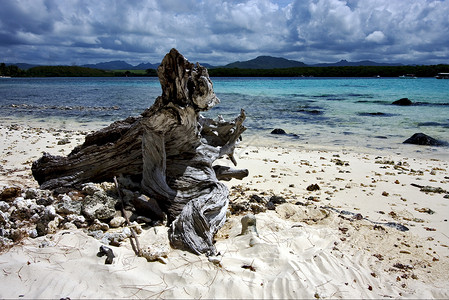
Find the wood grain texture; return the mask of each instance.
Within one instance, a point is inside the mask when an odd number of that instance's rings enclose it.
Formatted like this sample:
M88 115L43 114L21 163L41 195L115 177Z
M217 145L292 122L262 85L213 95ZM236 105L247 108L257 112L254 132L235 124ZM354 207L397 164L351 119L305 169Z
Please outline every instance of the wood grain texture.
M216 254L212 238L225 221L229 192L224 184L218 181L217 176L225 181L234 178L241 179L248 175L248 170L235 170L229 167L213 166L214 161L226 155L236 166L236 161L233 155L235 147L245 129L243 123L246 117L243 109L235 120L228 122L219 117L216 121L203 117L200 112L210 109L221 101L216 97L206 68L190 63L176 49L172 49L164 58L158 69L158 74L162 89L162 95L157 98L152 106L143 112L141 116L116 122L105 128L86 136L84 144L75 148L67 157L55 156L46 153L32 165L32 173L43 189L63 189L76 187L85 182L111 181L116 176L127 176L140 181L141 192L156 200L161 208L167 213L170 226L169 237L173 247L184 249L197 253Z

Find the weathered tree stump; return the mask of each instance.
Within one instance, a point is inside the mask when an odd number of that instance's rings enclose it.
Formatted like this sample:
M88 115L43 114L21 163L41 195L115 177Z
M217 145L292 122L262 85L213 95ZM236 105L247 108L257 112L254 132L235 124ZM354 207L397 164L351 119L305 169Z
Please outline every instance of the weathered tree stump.
M126 176L138 181L143 193L156 200L163 210L167 213L170 226L169 237L173 247L189 250L195 253L215 254L213 236L225 221L229 193L225 185L217 179L243 178L248 175L248 170L236 170L226 167L212 165L215 160L226 155L236 164L233 154L235 146L245 129L242 122L246 119L244 111L232 122L205 118L199 114L219 104L206 68L189 62L176 49L172 49L164 58L158 69L158 74L163 93L156 99L154 104L139 116L116 122L105 128L86 136L84 144L75 148L67 157L53 156L47 153L32 164L32 173L43 189L63 189L76 187L85 182L111 181L116 176Z

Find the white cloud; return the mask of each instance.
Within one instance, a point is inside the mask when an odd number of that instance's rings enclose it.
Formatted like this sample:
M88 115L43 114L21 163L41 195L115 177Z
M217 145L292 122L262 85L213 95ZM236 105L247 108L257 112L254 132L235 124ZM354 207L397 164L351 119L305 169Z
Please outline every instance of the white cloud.
M365 53L364 59L370 59L370 52L373 57L378 53L394 53L401 52L401 56L396 56L402 59L406 58L410 63L414 58L419 59L419 53L426 51L432 52L437 50L435 45L443 44L448 45L449 41L447 35L449 28L448 18L442 15L449 15L449 1L425 1L417 0L401 1L379 0L363 1L319 0L297 1L290 6L288 15L291 33L290 38L293 45L300 45L298 51L310 51L335 50L328 53L330 62L347 54L355 57L361 53ZM389 59L396 59L392 54ZM377 48L373 43L378 44Z
M375 31L371 33L365 38L366 41L376 43L381 43L385 40L385 36L382 31Z

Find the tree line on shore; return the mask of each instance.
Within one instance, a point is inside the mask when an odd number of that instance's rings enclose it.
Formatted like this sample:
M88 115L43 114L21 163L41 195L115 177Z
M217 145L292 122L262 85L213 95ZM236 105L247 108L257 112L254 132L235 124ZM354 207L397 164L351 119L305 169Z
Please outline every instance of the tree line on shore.
M239 69L235 68L231 69L227 68L218 68L210 69L209 72L210 76L219 77L304 77L374 77L378 76L383 77L398 77L407 74L413 74L418 77L435 77L438 73L449 72L449 65L441 65L400 66L340 66L318 67L302 67L271 69Z
M397 77L406 74L413 74L418 77L433 77L440 73L449 73L449 65L443 64L437 65L397 66L343 66L321 67L305 67L262 69L219 68L212 68L208 70L211 77L373 77L377 76L384 77ZM121 70L109 71L84 67L74 66L39 66L31 68L27 70L23 70L14 65L6 66L6 63L0 63L0 76L23 77L127 77L144 76L153 77L158 75L155 69L139 70Z
M75 66L39 66L33 67L27 70L23 70L14 65L5 66L7 65L4 63L0 63L0 76L23 77L112 77L141 76L157 76L156 70L122 70L110 71L85 67Z

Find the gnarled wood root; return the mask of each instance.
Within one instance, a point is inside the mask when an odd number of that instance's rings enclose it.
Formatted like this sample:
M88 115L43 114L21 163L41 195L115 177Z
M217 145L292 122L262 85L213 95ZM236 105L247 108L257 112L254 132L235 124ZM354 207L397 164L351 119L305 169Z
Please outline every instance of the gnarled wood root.
M32 171L41 188L61 190L74 187L86 182L112 181L115 176L128 176L140 182L142 192L155 199L163 210L167 212L170 225L169 237L173 247L185 249L197 253L216 254L212 238L225 221L229 192L226 187L219 179L243 178L248 175L248 170L236 170L226 167L212 166L213 162L220 157L227 156L236 164L233 154L236 144L245 130L243 123L245 119L244 110L233 122L227 122L222 119L214 120L202 117L199 112L207 110L219 103L206 69L198 64L196 66L187 61L176 49L172 49L164 58L158 69L158 73L163 92L153 105L139 116L116 122L101 130L88 135L84 144L74 149L67 157L53 156L46 153L43 157L33 163Z

